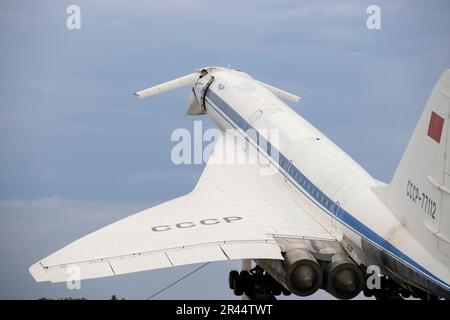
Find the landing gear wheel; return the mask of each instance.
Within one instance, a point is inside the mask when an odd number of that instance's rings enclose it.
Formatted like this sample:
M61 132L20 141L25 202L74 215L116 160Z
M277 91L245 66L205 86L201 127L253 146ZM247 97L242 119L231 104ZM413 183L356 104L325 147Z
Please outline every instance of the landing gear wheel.
M284 288L282 290L283 295L288 296L292 294L292 292Z
M271 292L274 296L278 296L281 295L282 290L280 289L282 288L276 287L274 288L273 288Z
M234 290L233 283L234 285L234 279L239 276L239 275L238 271L234 270L232 270L231 272L230 270L229 277L229 288L233 290Z
M234 278L233 287L234 294L237 296L241 296L243 294L244 290L242 280L239 275Z
M233 269L229 274L229 286L233 291L235 295L240 296L244 294L251 300L275 300L275 296L278 296L282 294L287 295L291 295L290 291L286 289L260 267L258 266L250 270L242 270L240 273Z

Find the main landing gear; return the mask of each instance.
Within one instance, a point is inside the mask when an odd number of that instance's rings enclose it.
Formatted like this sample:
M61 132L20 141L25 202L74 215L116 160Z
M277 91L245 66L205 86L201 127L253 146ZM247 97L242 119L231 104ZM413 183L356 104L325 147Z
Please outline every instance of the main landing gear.
M377 300L402 300L406 299L411 298L426 300L438 300L439 298L433 295L431 295L417 288L411 287L407 289L386 276L380 275L381 289L368 289L367 287L363 290L363 294L367 297L373 297Z
M253 300L272 300L277 299L274 297L282 294L289 295L292 293L275 280L266 272L261 267L257 266L249 271L245 270L239 272L233 269L229 274L229 286L233 291L236 296L240 296L244 295Z

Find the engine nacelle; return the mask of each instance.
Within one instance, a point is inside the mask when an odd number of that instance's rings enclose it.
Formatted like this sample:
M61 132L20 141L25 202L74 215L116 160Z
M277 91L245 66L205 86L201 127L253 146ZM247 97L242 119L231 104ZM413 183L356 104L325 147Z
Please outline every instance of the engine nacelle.
M311 253L302 249L293 249L286 252L284 256L285 260L284 261L276 260L257 260L257 264L259 265L275 279L290 291L295 294L301 296L308 296L316 292L322 286L322 270L320 265Z
M331 262L325 267L324 278L325 290L334 296L339 299L352 299L360 293L364 286L364 277L362 271L359 266L354 263L350 258L340 255L334 255Z
M187 104L187 109L186 113L189 115L200 115L205 114L206 111L205 110L201 105L194 92L195 91L191 91L191 93L189 96Z

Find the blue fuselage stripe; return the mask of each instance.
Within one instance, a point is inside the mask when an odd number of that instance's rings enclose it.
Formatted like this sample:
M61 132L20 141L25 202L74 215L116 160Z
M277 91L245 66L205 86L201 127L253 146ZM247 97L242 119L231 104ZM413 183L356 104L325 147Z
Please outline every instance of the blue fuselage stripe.
M243 118L228 104L209 88L206 93L206 97L210 100L210 104L233 128L242 130L245 132L250 130L253 134L246 135L246 138L251 139L260 148L286 172L285 176L288 176L295 187L304 194L308 194L310 199L315 199L311 201L328 214L331 215L358 234L371 242L378 247L383 249L396 259L409 265L440 285L448 289L449 285L444 281L440 279L425 268L403 253L400 250L362 223L330 198L306 177L301 172L297 167L280 152Z

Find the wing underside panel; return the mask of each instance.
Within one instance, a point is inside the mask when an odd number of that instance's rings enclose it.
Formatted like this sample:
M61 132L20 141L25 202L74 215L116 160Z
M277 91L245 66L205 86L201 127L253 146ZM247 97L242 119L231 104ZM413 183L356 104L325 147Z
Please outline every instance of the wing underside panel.
M276 176L261 174L260 165L253 160L246 164L224 164L217 160L224 157L228 151L222 147L221 140L230 139L226 134L219 140L207 166L195 189L189 194L161 204L128 217L92 233L78 240L31 266L30 271L37 281L50 281L55 282L66 281L70 275L77 274L80 279L87 279L203 262L239 259L283 259L280 247L274 238L281 236L287 237L335 240L332 236L323 228L279 186ZM238 146L236 152L253 156L250 150Z

